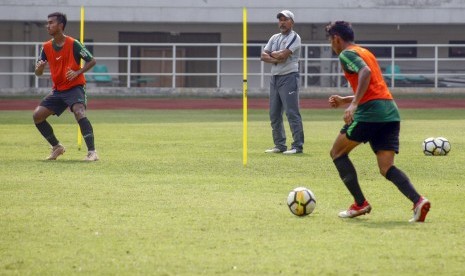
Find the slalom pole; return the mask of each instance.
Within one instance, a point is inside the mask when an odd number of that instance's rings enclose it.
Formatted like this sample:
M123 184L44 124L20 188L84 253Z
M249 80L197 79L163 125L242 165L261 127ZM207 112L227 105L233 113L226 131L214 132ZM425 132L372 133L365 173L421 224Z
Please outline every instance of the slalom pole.
M81 6L80 13L80 41L82 45L84 42L84 6ZM82 145L82 135L81 130L79 125L78 123L77 132L77 141L78 149L80 152ZM83 65L83 61L81 58L81 68Z
M247 140L248 136L247 132L248 126L247 128L248 114L248 104L247 95L248 91L247 74L247 10L245 6L243 9L243 165L246 166L247 164L247 150L248 152L247 144Z

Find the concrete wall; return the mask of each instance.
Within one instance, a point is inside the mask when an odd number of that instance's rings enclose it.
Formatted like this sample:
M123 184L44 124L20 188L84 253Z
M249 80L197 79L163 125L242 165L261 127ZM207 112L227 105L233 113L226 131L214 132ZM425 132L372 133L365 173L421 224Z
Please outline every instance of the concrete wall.
M85 37L96 42L118 42L119 32L192 32L221 33L221 43L242 43L242 7L248 7L249 40L258 41L266 41L274 33L278 32L276 13L283 9L293 10L296 16L295 30L301 35L303 43L326 43L324 25L331 20L347 20L353 23L357 40L414 40L421 44L447 44L451 40L465 40L465 36L461 35L465 27L465 1L454 0L297 0L284 2L275 0L263 1L197 0L173 1L157 0L97 0L0 0L0 41L15 41L42 42L49 39L44 23L48 14L55 11L67 12L69 22L65 33L78 38L79 34L80 7L84 4L86 21ZM108 61L101 58L119 56L117 47L95 47L94 56L108 66L111 72L119 72L118 62L114 60ZM0 59L0 72L32 72L34 60L19 62ZM0 87L25 87L30 85L32 76L0 76ZM0 56L28 56L34 51L23 47L0 47ZM238 81L234 78L222 80L221 84L230 87ZM418 57L431 56L431 50L418 49ZM242 65L237 63L237 67L224 67L224 72L237 72ZM463 68L461 62L447 65L451 70ZM251 76L250 86L260 85L261 80ZM256 72L260 66L252 64L248 72ZM430 65L418 65L429 71ZM448 55L443 48L441 55Z
M86 8L86 16L89 21L96 22L162 22L237 23L242 21L242 8L247 6L249 13L249 22L254 23L264 23L269 22L277 11L284 9L289 9L295 12L297 22L304 23L324 23L337 18L359 23L390 24L394 23L421 24L458 24L465 23L464 13L465 9L465 3L460 0L302 0L296 0L284 2L277 0L257 1L238 0L234 1L226 0L186 0L182 1L156 0L101 0L97 1L91 0L1 0L0 20L9 21L41 21L47 13L58 10L65 12L69 15L70 20L78 21L80 16L79 7L83 4Z
M130 32L194 32L221 33L221 43L242 43L242 24L215 24L211 23L195 24L169 23L165 24L153 23L103 23L86 23L85 35L86 39L90 39L94 42L118 42L119 31ZM357 40L383 41L390 40L415 40L419 44L447 44L451 40L460 40L465 25L450 25L446 26L431 24L416 25L408 24L354 24ZM19 22L8 22L0 25L0 41L25 41L41 43L50 39L43 25ZM324 24L308 23L297 23L294 29L301 35L303 43L327 43L324 31ZM119 55L117 46L99 46L94 48L94 55L99 62L107 65L111 72L119 72L118 60L105 60L104 57L115 57ZM249 40L266 42L272 34L278 31L276 22L265 24L249 24ZM34 60L23 62L0 59L0 72L32 72ZM30 86L31 76L0 76L0 87L19 87ZM35 53L30 49L22 47L10 47L0 46L0 56L29 56L33 57ZM432 72L432 61L428 64L408 63L402 67L410 70L419 70ZM77 38L79 37L79 24L75 22L70 22L66 29L66 33ZM225 78L220 84L230 87L238 82L240 83L241 77L236 78ZM418 57L432 57L433 53L431 49L418 48ZM223 66L222 72L240 72L241 64L237 63L232 67ZM445 65L450 70L463 70L463 63L458 62ZM236 49L229 53L224 51L223 55L241 57L241 49ZM261 79L250 77L250 86L260 86ZM260 71L259 65L251 64L249 69L251 73ZM442 48L440 54L447 57L447 48Z

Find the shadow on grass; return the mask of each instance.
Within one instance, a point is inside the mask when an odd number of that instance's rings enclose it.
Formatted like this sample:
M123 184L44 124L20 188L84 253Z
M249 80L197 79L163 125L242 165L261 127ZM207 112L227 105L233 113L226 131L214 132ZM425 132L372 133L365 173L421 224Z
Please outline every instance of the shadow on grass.
M343 221L354 225L359 225L367 228L378 229L390 229L403 228L407 229L413 227L417 225L423 225L423 223L411 223L407 220L389 221L390 220L382 221L374 221L369 219L356 218L352 219L348 219Z
M264 152L255 153L251 153L254 155L263 156L263 155L272 157L273 158L283 157L288 158L305 158L314 157L314 155L307 153L290 154L276 153L266 153L263 151Z
M60 164L85 164L99 162L101 161L88 161L77 159L62 159L58 160L35 160L42 163Z

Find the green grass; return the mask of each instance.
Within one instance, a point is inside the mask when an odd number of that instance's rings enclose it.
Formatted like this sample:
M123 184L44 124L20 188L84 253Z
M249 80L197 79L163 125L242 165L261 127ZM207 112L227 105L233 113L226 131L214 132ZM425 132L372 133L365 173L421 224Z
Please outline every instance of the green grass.
M249 111L248 166L242 166L242 114L240 110L228 111L90 111L88 115L94 127L97 147L101 160L94 163L82 163L85 151L78 151L76 145L76 125L70 113L50 120L60 141L67 147L67 152L58 161L41 161L49 152L48 146L32 123L31 112L0 112L0 275L29 274L66 275L73 274L207 275L218 274L243 275L420 275L463 275L465 271L465 221L463 208L465 155L465 110L402 110L401 153L396 159L396 165L407 173L419 191L431 200L432 208L424 224L411 224L406 221L412 216L411 204L397 189L380 175L368 144L358 148L350 155L358 171L362 187L373 208L372 214L351 220L340 220L336 214L350 205L352 200L341 181L329 157L329 150L342 122L342 110L303 110L303 116L306 139L305 154L297 156L267 155L262 152L272 145L270 128L266 111ZM313 215L298 219L290 213L286 205L288 191L298 186L307 186L317 196L317 206ZM428 136L445 136L451 141L452 151L447 157L425 157L421 151L421 142Z

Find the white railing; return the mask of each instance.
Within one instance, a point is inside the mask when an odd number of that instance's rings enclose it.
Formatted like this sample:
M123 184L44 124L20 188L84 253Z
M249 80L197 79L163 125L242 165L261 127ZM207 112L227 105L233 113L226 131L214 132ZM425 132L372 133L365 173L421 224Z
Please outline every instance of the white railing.
M86 43L87 48L91 49L99 65L104 65L108 72L89 71L86 75L89 85L129 87L147 86L176 88L181 87L240 87L242 82L242 43L203 44L199 43ZM400 86L413 87L465 87L465 57L461 56L460 49L465 49L465 44L397 44L393 45L367 44L362 46L385 51L378 59L387 83L392 87ZM36 77L33 72L42 42L0 42L0 84L0 88L9 83L10 87L19 86L36 88L50 86L49 73L45 72L45 77ZM332 52L328 44L302 44L301 70L302 86L341 87L346 85L338 59ZM260 61L259 55L265 44L249 44L248 78L249 88L268 88L270 66ZM455 53L450 49L459 49Z

